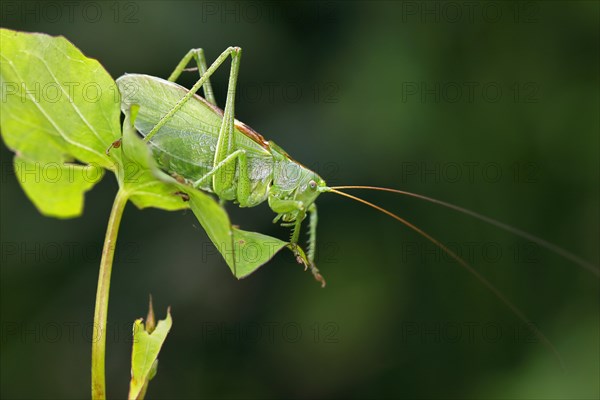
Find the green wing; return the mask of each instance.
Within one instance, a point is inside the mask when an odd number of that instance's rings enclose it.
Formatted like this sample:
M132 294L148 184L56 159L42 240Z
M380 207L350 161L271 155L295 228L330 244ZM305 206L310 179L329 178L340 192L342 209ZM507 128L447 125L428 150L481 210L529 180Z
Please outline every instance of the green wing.
M175 173L194 182L212 169L222 116L222 111L208 103L199 96L194 96L155 134L151 140L155 157L160 166L168 172ZM158 122L189 90L177 84L153 76L138 74L128 74L121 77L116 81L122 96L121 107L125 115L129 112L131 105L136 104L140 106L135 122L136 129L145 137ZM253 184L262 186L269 180L272 158L268 147L243 133L244 125L236 121L235 143L236 147L246 150L251 168ZM209 181L202 189L211 191L211 185Z

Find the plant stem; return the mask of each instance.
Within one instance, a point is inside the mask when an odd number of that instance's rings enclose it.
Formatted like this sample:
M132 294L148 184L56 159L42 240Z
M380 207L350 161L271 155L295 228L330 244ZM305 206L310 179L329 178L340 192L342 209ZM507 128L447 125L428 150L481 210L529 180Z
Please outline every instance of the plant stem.
M120 189L115 198L111 212L106 233L100 266L96 298L94 320L94 334L92 340L92 399L97 400L106 398L105 376L105 360L106 330L108 305L111 273L119 227L124 208L128 199L128 194Z

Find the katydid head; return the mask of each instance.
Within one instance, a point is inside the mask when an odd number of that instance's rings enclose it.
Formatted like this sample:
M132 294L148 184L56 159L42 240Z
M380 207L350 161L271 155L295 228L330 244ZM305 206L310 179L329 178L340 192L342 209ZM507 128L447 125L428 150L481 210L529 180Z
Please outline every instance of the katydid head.
M286 160L278 166L274 181L269 191L269 204L272 210L280 215L276 219L282 219L283 222L292 222L297 220L299 216L303 217L310 207L321 193L327 188L325 181L317 174L302 165L290 160Z
M306 170L306 173L304 177L300 182L296 194L296 200L302 202L307 209L311 204L313 204L317 198L322 192L324 188L327 188L326 182L322 178L312 171Z
M275 160L273 171L273 180L272 185L269 189L269 205L272 210L278 214L276 220L282 219L284 222L289 223L297 220L299 216L303 219L310 206L314 203L317 198L327 187L325 181L316 173L293 159L281 148L270 140L269 144L272 154Z

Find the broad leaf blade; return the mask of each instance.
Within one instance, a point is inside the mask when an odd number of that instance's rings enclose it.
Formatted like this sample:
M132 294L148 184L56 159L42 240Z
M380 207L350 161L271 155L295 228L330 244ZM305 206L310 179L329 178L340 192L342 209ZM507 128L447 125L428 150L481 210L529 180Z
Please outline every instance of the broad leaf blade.
M19 152L29 160L47 160L50 155L55 162L61 153L64 159L74 158L85 163L93 163L111 170L115 164L105 153L106 148L120 135L119 107L120 97L115 83L98 61L86 57L71 43L63 37L54 37L37 33L29 33L0 29L0 77L2 89L2 114L1 119L2 135L8 147ZM52 152L45 151L45 146L51 146Z
M18 154L15 159L16 174L21 185L30 199L43 214L64 218L79 216L82 211L84 193L102 178L101 167L114 168L114 162L105 154L105 150L120 134L119 111L119 95L113 80L97 61L86 57L73 45L64 38L35 33L29 33L0 29L0 91L2 106L0 117L0 132L7 146ZM67 163L77 160L94 167L76 167Z
M233 227L233 254L235 258L235 275L239 278L243 278L254 272L257 268L266 263L278 252L289 243L276 238L256 232L245 231Z
M147 145L137 134L131 125L129 117L126 117L123 127L123 136L120 148L110 150L111 156L118 153L122 161L117 172L119 183L123 190L129 193L129 199L139 208L154 207L169 210L176 210L188 208L187 203L183 201L181 197L176 194L179 190L176 181L158 169Z
M84 166L59 162L33 162L19 156L15 156L14 161L15 174L19 183L29 198L43 215L61 218L71 218L79 215L83 212L84 193L92 188L103 177L104 169L90 165Z
M190 206L196 217L229 266L233 274L238 278L246 277L268 261L288 243L272 237L255 232L244 231L232 226L226 211L209 195L197 190L187 190L183 186L181 190L186 192L190 198Z

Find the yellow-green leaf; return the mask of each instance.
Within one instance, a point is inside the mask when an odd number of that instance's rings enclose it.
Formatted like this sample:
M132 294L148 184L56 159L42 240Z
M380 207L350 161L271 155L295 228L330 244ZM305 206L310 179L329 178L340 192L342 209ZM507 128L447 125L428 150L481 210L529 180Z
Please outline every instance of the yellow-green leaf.
M179 190L175 180L158 169L148 146L137 134L135 129L131 126L129 116L127 116L123 125L123 136L121 146L110 151L110 156L119 155L122 161L119 165L117 173L119 183L123 190L129 193L129 199L139 208L154 207L169 210L185 209L189 205L176 194Z
M86 57L71 43L62 37L0 29L0 96L2 111L0 115L0 133L7 146L16 153L15 163L16 175L26 194L43 214L63 218L79 216L82 211L84 193L95 185L102 176L101 168L114 169L115 161L106 155L105 149L120 136L119 106L120 96L111 77L97 61ZM70 164L76 160L88 166Z
M85 166L60 162L45 162L31 161L19 156L14 156L14 166L16 178L27 195L42 214L53 217L64 218L76 217L82 213L84 201L84 193L92 188L103 177L104 169L90 165Z
M1 118L2 134L7 146L31 160L48 159L39 155L47 155L46 143L52 142L53 155L66 154L67 158L74 158L84 163L95 164L107 168L113 168L114 162L104 153L109 145L120 136L120 96L115 83L98 61L86 57L71 43L63 37L55 37L38 33L29 33L0 29L0 81L2 89L2 114Z
M224 258L233 273L238 279L246 277L268 261L288 243L273 237L255 232L244 231L232 226L226 211L209 195L197 190L188 190L184 186L180 189L188 194L191 209L213 243Z
M157 371L158 354L172 326L172 319L170 313L170 309L168 309L166 319L158 321L157 325L150 334L141 319L134 321L133 332L132 366L131 373L132 377L130 382L129 399L141 399L140 395L143 395L149 381L153 378Z

